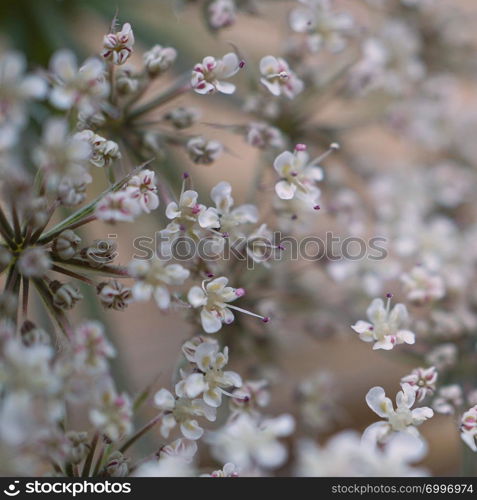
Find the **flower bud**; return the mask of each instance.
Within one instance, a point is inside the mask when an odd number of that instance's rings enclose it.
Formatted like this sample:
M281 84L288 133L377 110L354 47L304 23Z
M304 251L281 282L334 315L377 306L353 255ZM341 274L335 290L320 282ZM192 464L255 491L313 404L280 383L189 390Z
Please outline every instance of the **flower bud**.
M115 33L110 33L103 38L103 45L104 49L101 54L106 59L112 62L113 64L118 65L124 64L131 54L134 41L134 35L130 23L125 23L120 31Z
M20 331L22 341L25 346L29 346L41 344L46 345L50 345L50 338L45 330L37 327L32 321L26 320L22 325Z
M71 230L64 230L53 242L53 253L61 259L64 260L68 260L74 257L78 252L81 239L78 235Z
M44 226L48 220L48 203L46 198L40 197L38 198L34 198L28 202L25 206L25 215L29 220L29 224L35 229L39 228Z
M139 89L139 80L134 74L130 67L126 67L118 69L116 76L116 89L120 95L128 95L135 94Z
M70 284L63 284L60 282L55 280L50 283L50 289L53 295L53 302L55 306L61 309L66 310L72 309L78 301L82 299L83 297L79 290L74 286Z
M212 140L207 140L202 137L194 137L187 142L186 148L192 161L199 164L211 164L220 156L223 151L223 146L218 141Z
M86 456L89 451L90 447L88 440L88 432L83 432L70 431L65 433L70 445L68 460L71 464L75 465L80 463Z
M198 119L200 115L199 111L194 108L179 107L171 110L163 116L166 120L170 121L173 126L178 129L184 129L190 127L195 124Z
M111 454L105 467L104 475L111 477L126 477L129 472L129 459L126 457L119 451L116 451Z

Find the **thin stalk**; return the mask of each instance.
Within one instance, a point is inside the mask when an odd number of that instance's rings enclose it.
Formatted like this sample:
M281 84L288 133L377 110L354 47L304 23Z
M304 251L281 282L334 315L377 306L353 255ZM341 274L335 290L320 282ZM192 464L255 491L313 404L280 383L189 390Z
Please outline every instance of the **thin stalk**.
M154 418L146 424L138 431L128 440L123 444L119 450L122 454L123 453L140 438L156 425L160 420L163 416L160 414Z
M99 434L97 431L94 435L91 443L89 452L85 461L85 463L82 472L82 477L89 477L93 460L99 438Z
M23 283L22 292L23 290L22 299L22 313L25 318L27 316L28 308L29 288L29 279L24 277L23 276L22 285Z
M94 282L88 278L87 277L64 268L60 266L54 265L52 266L52 270L70 277L77 279L86 283L90 285L94 285Z

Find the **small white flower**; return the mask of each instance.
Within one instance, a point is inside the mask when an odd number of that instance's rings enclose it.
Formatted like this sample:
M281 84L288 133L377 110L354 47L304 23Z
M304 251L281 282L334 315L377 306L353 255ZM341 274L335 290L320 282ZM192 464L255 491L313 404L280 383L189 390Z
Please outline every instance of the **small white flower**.
M89 160L91 164L97 167L108 167L116 160L121 158L121 155L118 144L113 141L108 140L88 129L86 129L76 134L73 136L82 140L88 141L91 146L92 150L91 156Z
M145 213L149 213L154 210L159 206L159 198L157 194L157 187L155 183L155 172L150 170L145 169L138 174L131 177L131 178L127 184L126 189L132 196L132 198L137 200L141 208Z
M209 25L214 29L219 29L224 28L231 25L236 21L237 11L236 5L234 0L215 0L209 4L208 8L209 18L208 16Z
M134 40L135 42L133 31L129 23L125 23L120 31L114 33L110 33L104 36L103 41L103 45L104 49L101 54L103 58L112 62L113 64L118 65L124 64L131 54L133 50Z
M299 79L293 71L289 67L287 63L284 59L271 56L264 56L260 62L260 70L262 75L261 82L274 96L284 95L291 100L304 90L304 86L303 81Z
M193 89L200 94L209 94L219 92L226 94L233 94L236 88L234 84L224 81L237 73L243 65L239 60L235 52L227 53L222 59L216 59L210 56L205 57L202 62L195 65L192 73L191 84Z
M111 192L105 195L96 205L95 214L97 218L109 223L122 222L133 222L135 218L141 213L141 207L137 199L133 195L132 193L126 190L116 192Z
M259 420L247 414L241 414L230 421L221 429L208 435L207 440L211 446L213 456L222 463L231 462L242 469L246 469L256 465L264 468L271 469L279 467L286 461L288 454L286 447L277 438L289 436L294 430L295 425L293 417L287 414L274 418Z
M477 452L477 404L464 413L461 420L461 437L464 442L473 450L471 451Z
M438 374L435 367L432 366L426 369L424 368L416 368L408 375L401 379L401 384L409 384L416 392L416 398L417 402L420 402L428 396L433 395L436 389L436 383L438 376Z
M182 285L189 276L190 272L179 264L168 264L156 258L150 261L134 260L129 264L128 269L131 276L136 279L132 289L132 293L135 300L140 301L149 300L152 296L160 309L168 309L171 300L168 286L175 285Z
M219 407L222 402L222 394L230 394L223 389L234 387L236 388L241 387L242 383L241 377L235 372L223 370L228 361L228 347L224 348L223 353L219 352L218 344L206 342L199 345L195 351L193 362L196 366L198 371L188 376L176 385L176 392L179 397L195 398L202 395L204 402L210 406L215 407Z
M238 469L234 464L229 462L229 463L224 464L223 468L219 470L216 470L209 474L204 474L200 476L202 477L208 477L215 478L228 477L235 478L240 476Z
M430 407L423 407L411 409L415 402L416 398L416 392L410 384L406 383L402 385L402 390L397 393L396 400L396 409L394 409L393 404L390 399L385 396L385 390L381 387L374 387L367 392L366 401L369 407L379 416L386 420L372 424L364 431L363 438L369 438L376 442L381 442L386 440L391 433L404 431L416 436L420 436L417 427L435 414Z
M160 431L162 436L167 438L171 430L178 424L182 433L185 438L192 440L200 439L203 435L204 431L197 421L196 417L204 417L209 421L213 422L216 418L216 409L206 405L202 399L175 398L169 390L162 389L155 394L154 400L156 407L162 411L161 427Z
M395 345L405 343L410 344L414 344L415 340L415 336L413 332L402 327L408 322L408 315L407 310L404 304L396 304L390 311L390 297L388 297L387 304L385 308L383 300L378 298L373 300L367 311L367 315L371 323L360 320L351 328L359 334L360 339L366 342L374 342L373 349L383 349L388 350L392 349Z
M107 339L105 335L103 326L99 322L93 321L88 321L78 326L75 330L73 340L74 360L78 369L87 371L93 373L105 373L108 367L108 358L114 357L116 353L114 348Z
M372 441L364 440L354 431L345 430L331 437L324 447L320 447L310 440L303 440L299 442L297 475L308 477L405 477L428 476L427 470L411 466L412 463L422 460L427 453L427 446L423 440L405 433L395 433L384 446L378 446Z
M112 309L120 311L126 309L129 304L133 299L132 290L117 280L110 280L112 281L100 283L97 287L98 298L103 306L108 309Z
M197 452L198 448L196 441L183 438L179 438L171 443L166 445L162 447L159 454L160 458L171 457L179 458L183 460L187 463L192 463L194 456Z
M297 145L294 152L287 151L283 152L276 157L273 164L274 168L281 178L275 185L275 191L279 198L286 200L292 199L298 194L309 199L311 204L316 204L321 192L315 183L323 179L323 170L317 164L323 157L323 155L309 163L309 156L304 145Z
M262 149L272 148L281 149L285 147L285 140L281 131L277 128L272 126L265 122L252 122L247 126L246 135L247 143L255 147Z
M44 276L51 267L52 263L48 255L42 247L30 247L21 253L17 264L18 270L23 276L28 278L32 277L36 277L40 278Z

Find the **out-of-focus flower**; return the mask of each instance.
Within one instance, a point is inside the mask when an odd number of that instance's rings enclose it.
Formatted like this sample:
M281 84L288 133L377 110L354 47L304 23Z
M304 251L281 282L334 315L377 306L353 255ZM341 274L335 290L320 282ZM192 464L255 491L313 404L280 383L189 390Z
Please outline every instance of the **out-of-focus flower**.
M359 321L352 326L352 329L359 334L360 339L366 342L374 342L373 349L381 349L390 350L397 344L414 344L415 340L415 334L409 330L403 329L408 320L408 315L407 310L404 304L396 304L391 311L390 306L390 297L388 297L386 308L382 299L378 298L373 300L367 311L367 315L371 323L364 321Z
M210 56L204 58L202 62L195 65L192 73L191 84L194 91L200 94L209 94L219 92L226 94L233 94L236 88L234 84L224 81L237 73L243 65L235 53L232 52L227 54L221 59L216 59Z
M215 140L208 140L201 136L197 136L190 139L186 144L186 148L192 161L199 164L209 165L215 161L223 152L223 147L221 143Z
M132 404L128 396L124 393L118 395L113 388L109 388L100 392L97 404L90 410L90 420L95 427L97 429L107 436L107 438L114 442L131 433L132 429Z
M209 13L208 21L210 26L214 29L219 29L224 28L231 25L235 23L236 19L237 13L236 5L234 0L215 0L209 4L208 9L208 15Z
M86 141L91 145L92 149L91 157L89 159L91 164L97 167L107 167L111 166L113 162L121 158L121 155L118 144L113 141L108 140L90 130L86 129L74 135L76 137Z
M281 179L275 186L275 191L279 198L286 200L292 199L297 192L309 199L311 203L315 205L320 195L320 191L315 182L323 180L323 171L317 164L317 159L309 163L309 156L305 149L304 145L297 145L293 153L289 151L285 151L276 157L273 164L274 168L279 175Z
M463 404L463 393L461 387L456 384L451 384L439 388L437 394L432 403L432 407L437 413L447 415L454 415Z
M171 301L170 293L168 287L172 285L182 285L189 276L190 272L179 264L169 264L156 258L150 261L134 260L129 264L128 270L131 276L135 278L135 282L132 288L132 292L134 299L140 301L149 300L152 296L160 309L167 309Z
M44 248L40 247L31 247L22 252L18 260L18 270L23 276L28 278L32 277L36 277L38 278L43 277L52 266L51 260Z
M334 52L338 52L344 49L347 42L346 37L350 32L353 27L353 19L348 13L338 13L333 11L330 6L330 2L326 2L322 1L318 2L306 1L304 6L293 9L290 15L290 26L295 32L307 34L307 44L310 50L314 52L318 51L323 48Z
M110 280L112 281L100 283L97 287L97 291L100 302L106 308L122 311L133 301L133 295L130 287L128 287L116 280Z
M191 463L193 461L194 457L197 452L198 448L196 441L183 438L180 438L162 447L159 454L160 458L169 457L174 457L179 458L183 460L187 463Z
M235 372L223 370L228 361L228 347L224 348L223 352L219 352L218 344L206 342L198 346L192 362L196 365L198 372L190 374L176 385L176 394L180 397L187 397L192 399L202 395L204 402L210 406L215 407L219 407L222 402L222 394L230 395L224 389L241 387L242 383L241 377Z
M412 302L421 303L438 300L442 298L445 294L445 288L443 279L438 274L432 273L423 266L415 266L410 272L402 275L401 278L407 293L407 299Z
M53 247L52 247L54 254L63 260L68 260L74 257L78 253L82 239L72 230L64 230L53 242Z
M426 455L427 447L422 439L403 433L395 433L384 446L378 446L371 441L362 439L356 431L342 431L331 438L324 447L319 447L310 440L304 440L299 443L297 475L311 477L338 477L342 476L361 477L387 477L391 476L404 477L426 476L429 474L424 469L410 466L412 463L420 461Z
M67 50L60 50L54 54L50 62L50 68L54 80L53 87L50 96L51 103L56 107L64 110L76 107L84 113L90 115L98 110L102 99L106 96L109 91L109 86L104 75L104 65L102 61L95 58L91 58L85 61L83 65L78 69L76 57L73 53Z
M204 474L200 476L202 477L220 478L223 477L239 477L240 475L237 468L234 464L229 462L229 463L224 464L223 468L218 470L216 470L209 474Z
M433 365L440 371L448 369L455 365L457 361L458 355L458 350L456 345L451 343L445 343L437 346L428 353L426 357L426 362L431 365Z
M134 40L135 42L133 31L129 23L124 23L120 31L110 33L104 36L103 41L103 47L104 49L101 54L103 58L112 62L113 64L118 65L124 64L131 54L133 50Z
M230 421L221 429L208 435L207 440L210 445L213 456L218 460L223 462L232 462L243 471L255 465L268 469L280 467L286 461L288 454L286 447L277 438L289 436L294 430L295 424L292 416L285 414L275 418L259 420L247 414L241 414Z
M461 420L461 437L464 442L473 450L471 451L477 452L477 406L474 406L464 413Z
M252 122L247 126L246 135L246 140L251 145L263 149L273 148L280 149L284 148L285 144L285 140L283 134L279 129L264 122Z
M169 69L177 58L177 50L171 47L163 47L160 45L154 45L151 49L144 53L143 58L146 69L149 75L155 77Z
M411 409L415 402L416 398L416 393L412 386L406 383L402 385L402 390L397 393L396 400L396 409L394 409L393 404L390 399L385 396L385 390L381 387L374 387L367 392L366 401L369 407L379 416L387 420L372 424L364 431L363 438L368 438L377 442L385 441L391 433L404 431L416 436L420 436L417 427L428 419L432 417L434 413L432 409L428 407L423 407Z
M78 302L83 299L83 295L82 295L77 287L69 283L63 284L55 280L50 283L49 287L52 293L53 304L57 307L64 310L68 310L73 308L76 304Z
M81 370L85 370L89 372L98 373L102 373L106 372L108 365L108 358L115 357L115 349L106 338L103 327L99 322L89 321L78 326L75 330L73 340L73 347L76 366Z
M287 62L281 58L276 58L272 56L266 56L260 60L260 71L262 75L261 82L269 91L269 92L275 96L285 95L287 98L292 99L304 90L304 84L289 67Z
M124 222L133 222L135 218L141 213L141 206L137 198L134 194L127 190L123 190L116 192L111 192L105 195L97 204L95 210L95 216L99 219L109 223Z
M257 417L259 416L259 410L269 404L270 400L270 392L268 389L268 382L263 379L261 380L248 380L243 383L241 387L233 391L229 404L232 414L238 414L243 412L252 414L252 416Z
M432 366L426 369L424 368L416 368L408 375L401 379L401 385L408 384L416 391L416 401L420 402L428 396L433 395L436 389L436 383L438 376L438 374L435 367Z

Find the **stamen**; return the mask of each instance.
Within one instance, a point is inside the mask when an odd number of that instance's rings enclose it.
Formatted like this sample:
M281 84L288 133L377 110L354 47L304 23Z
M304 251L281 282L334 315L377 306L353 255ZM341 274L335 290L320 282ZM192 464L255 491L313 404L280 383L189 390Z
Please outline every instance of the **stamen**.
M340 147L338 143L333 143L329 146L328 150L313 160L310 164L310 166L316 165L318 164L332 153L340 149Z
M260 319L264 322L266 323L267 322L271 319L260 315L246 310L236 306L229 304L227 304L227 308L229 308L243 313L251 316L256 317Z

